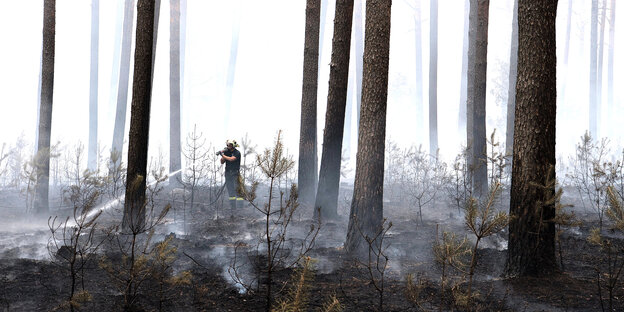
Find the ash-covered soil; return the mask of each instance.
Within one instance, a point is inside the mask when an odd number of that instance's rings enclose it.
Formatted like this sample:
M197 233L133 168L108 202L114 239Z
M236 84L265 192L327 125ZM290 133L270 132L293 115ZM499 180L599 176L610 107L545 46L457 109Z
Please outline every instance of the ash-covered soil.
M441 291L442 270L433 257L432 244L446 231L452 231L463 237L467 232L460 212L445 203L440 202L424 208L422 223L417 216L416 210L397 203L387 203L384 209L388 220L393 223L385 241L388 266L385 271L382 310L387 311L608 311L610 290L606 287L609 265L605 251L586 242L591 228L598 225L595 215L576 207L583 226L564 229L561 238L562 272L552 277L508 279L503 276L506 254L506 233L501 233L481 241L473 288L480 295L466 308L457 303L458 295L466 291L465 274L452 269L445 272L449 281L446 291ZM156 277L147 277L141 285L134 306L140 311L265 311L265 279L263 265L267 258L253 256L257 249L261 255L265 248L257 243L266 225L260 213L249 206L237 209L232 217L229 210L221 208L218 212L212 208L186 212L187 226L186 234L182 222L184 213L176 205L176 210L170 212L164 224L157 227L151 242L161 241L170 237L170 246L175 248L172 274L190 271L190 282L163 288ZM0 208L0 311L32 311L69 310L64 304L69 294L70 276L66 266L48 246L50 234L46 220L36 220L11 208ZM366 266L358 263L345 254L342 245L346 234L348 205L342 203L339 212L343 218L322 225L314 246L307 255L314 259L314 274L306 282L307 311L319 311L334 295L346 311L379 311L380 293L370 277ZM85 266L84 277L77 285L90 293L90 300L82 303L80 311L123 311L123 292L101 265L101 255L115 260L115 245L103 245ZM296 270L276 269L272 287L276 304L287 297ZM292 237L301 238L309 231L310 223L305 213L294 218L289 227ZM618 281L612 289L612 311L624 311L622 283ZM101 227L118 222L119 212L114 209L102 214ZM249 285L249 291L233 280L232 267L238 265L240 279ZM615 244L622 244L623 240L605 226L602 234L610 237ZM408 273L417 290L407 291ZM61 215L69 212L58 210L52 212ZM624 256L621 251L616 256Z

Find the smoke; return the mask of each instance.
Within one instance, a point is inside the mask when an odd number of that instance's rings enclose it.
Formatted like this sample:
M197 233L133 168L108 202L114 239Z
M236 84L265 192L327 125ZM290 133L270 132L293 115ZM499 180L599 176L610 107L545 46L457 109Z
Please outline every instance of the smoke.
M49 231L38 228L29 223L23 223L21 224L14 224L4 231L0 232L0 258L21 258L39 260L49 259L48 247ZM19 227L23 228L20 232Z

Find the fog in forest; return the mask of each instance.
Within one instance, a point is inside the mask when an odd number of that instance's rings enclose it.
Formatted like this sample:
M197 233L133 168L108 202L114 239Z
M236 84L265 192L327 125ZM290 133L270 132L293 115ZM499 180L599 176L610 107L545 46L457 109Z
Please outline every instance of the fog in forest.
M566 311L571 301L540 304L523 286L504 294L503 267L507 252L511 186L509 155L505 155L511 43L514 0L490 0L487 57L486 120L489 192L475 193L466 154L466 116L460 112L466 10L462 0L438 0L437 59L437 133L439 154L429 150L430 5L432 1L394 0L392 6L383 191L381 232L369 244L369 260L348 262L344 246L353 202L358 130L356 72L356 29L352 34L347 107L336 217L322 219L291 185L298 182L306 1L302 0L183 0L180 21L180 105L181 169L170 168L170 1L160 1L153 75L145 208L148 227L133 237L118 228L123 213L132 93L137 12L134 12L129 65L121 69L125 0L100 0L99 5L97 100L97 123L89 124L92 0L57 0L56 5L56 51L51 142L49 213L50 220L30 218L33 207L36 166L33 157L38 127L44 1L4 1L0 19L0 97L0 259L7 259L1 279L7 284L33 280L26 272L43 272L35 286L60 289L42 300L48 305L74 310L74 286L69 300L65 304L67 275L50 266L78 258L82 273L71 264L71 281L81 275L100 287L90 308L108 308L105 297L123 301L123 310L134 304L178 310L215 308L222 299L240 309L264 303L264 290L268 287L267 301L287 305L291 277L304 279L308 265L323 284L311 287L323 294L328 289L347 307L375 306L379 294L381 311L385 289L392 310L408 310L400 298L407 295L419 311L425 293L432 293L429 308L446 306L445 295L455 296L449 307L470 307L473 272L469 274L468 298L462 305L453 285L465 285L469 269L476 270L474 287L485 294L474 299L484 309L515 311L515 305L526 305L528 311ZM621 234L606 231L610 220L613 191L624 201L624 101L624 62L617 56L624 51L624 29L609 18L624 14L624 2L613 13L603 6L598 28L603 34L597 132L585 137L589 129L591 0L559 0L556 24L557 56L556 179L539 188L553 190L552 206L569 209L591 224L557 223L557 239L565 251L586 250L582 258L567 254L566 267L579 275L578 284L594 282L584 269L599 261L589 257L610 245L604 242L588 249L596 224L607 238L621 241ZM322 0L319 61L317 104L317 161L320 168L327 104L336 0ZM227 190L219 153L231 138L240 144L243 186L235 197ZM129 71L121 167L115 167L110 155L123 72ZM498 229L480 237L467 228L471 208L488 210L486 218L498 218ZM38 298L24 303L5 287L0 288L0 306L19 310L38 305ZM144 250L137 258L155 266L138 273L124 267L130 244L134 261L135 243ZM98 155L96 174L87 170L89 134L97 131ZM141 291L131 278L114 280L116 276L148 273ZM277 161L287 169L271 175L261 161ZM160 288L158 304L136 294ZM607 301L604 288L600 298L587 299L593 309ZM178 307L173 302L178 286L186 290ZM309 299L318 307L326 305L325 297ZM96 262L80 253L104 255ZM449 245L457 254L439 255ZM283 287L271 295L271 281ZM623 267L620 255L613 258L606 259ZM559 244L558 256L563 270L564 257ZM470 264L456 266L454 256ZM615 1L597 1L611 8ZM319 192L316 199L334 198ZM354 1L362 13L364 1ZM75 213L88 205L89 212ZM624 306L615 296L616 308ZM371 238L360 229L364 241Z
M252 141L260 146L268 146L278 129L284 130L285 145L297 158L301 83L304 1L244 1L239 13L236 1L189 1L186 22L186 43L182 72L182 131L183 137L197 125L197 131L204 133L208 143L219 149L227 137L241 139L247 132ZM41 44L42 6L24 2L9 2L2 11L2 41L15 43L13 49L3 49L0 63L3 70L0 97L6 112L0 118L0 141L12 145L21 135L31 145L36 131L37 93ZM90 1L64 0L57 3L56 51L52 141L73 147L79 141L86 145L88 136ZM421 144L428 149L428 104L422 108L423 117L418 115L415 69L414 8L408 1L395 1L393 6L388 107L387 139L404 147ZM568 68L563 66L563 51L566 34L567 1L560 1L557 22L558 84L566 83L566 95L559 94L557 126L557 152L563 158L574 151L574 145L588 127L587 112L589 59L590 1L575 1L572 14ZM463 3L442 2L439 7L438 110L439 147L444 159L451 160L465 141L464 130L457 129L463 28ZM513 1L492 1L490 9L487 85L487 132L496 131L504 142L509 54ZM111 74L118 71L113 64L115 35L120 31L123 6L121 1L106 1L100 6L98 142L103 149L110 148L115 112L117 81ZM149 155L155 156L161 151L167 158L168 142L168 61L169 26L167 16L169 2L162 2L156 56ZM327 90L334 4L329 0L320 60L318 102L318 140L321 145ZM230 122L226 122L225 91L233 24L240 20L238 56L232 94ZM428 1L421 4L423 89L422 100L427 104L429 48ZM621 123L621 106L616 104L614 113L602 113L600 136L608 136L612 142L621 142L620 133L610 126ZM622 62L616 56L614 65L614 86L622 84ZM352 110L351 160L355 155L356 110L353 105ZM622 48L622 33L615 30L615 56ZM623 94L617 87L614 91L614 103L622 103ZM130 113L127 109L126 140ZM352 55L351 74L355 64ZM607 105L604 95L602 107Z

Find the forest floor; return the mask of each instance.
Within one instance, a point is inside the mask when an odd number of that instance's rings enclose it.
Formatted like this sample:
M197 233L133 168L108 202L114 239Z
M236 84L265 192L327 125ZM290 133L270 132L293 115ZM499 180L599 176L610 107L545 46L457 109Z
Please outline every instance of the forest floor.
M376 289L366 267L347 257L342 247L347 227L347 206L341 205L340 220L322 225L314 246L307 255L315 259L313 274L306 282L307 311L319 311L334 295L346 311L379 311L380 294L383 295L382 311L608 311L609 295L606 279L609 266L607 253L586 241L591 229L598 225L596 216L578 208L577 213L584 225L566 229L561 236L562 272L550 277L506 279L503 275L506 257L506 232L487 238L480 245L473 289L479 294L468 310L462 307L460 294L465 293L465 276L456 270L444 271L449 282L447 290L441 292L442 269L436 262L431 248L444 231L452 231L463 237L467 233L460 213L456 209L445 209L446 204L433 205L423 209L421 222L415 213L396 203L385 203L385 215L392 224L385 241L388 266L385 271L383 293ZM142 285L135 305L142 311L264 311L265 304L264 278L250 261L241 256L240 250L252 251L265 225L262 215L251 206L237 209L233 218L227 212L216 218L216 211L198 212L186 215L191 235L182 235L179 228L181 212L173 212L167 223L157 228L153 241L171 237L170 245L176 247L174 273L188 270L191 274L191 282L162 289L156 281L149 279ZM35 220L6 205L0 205L0 311L50 311L60 307L69 294L69 279L66 267L47 247L50 237L47 220ZM93 260L84 272L84 286L91 296L90 301L83 303L81 311L119 311L123 300L123 292L99 264L100 260ZM273 287L275 303L285 299L296 271L284 269L275 271ZM249 283L251 290L247 291L233 281L231 271L237 242L245 242L236 255L238 264L248 264L247 268L240 270L242 280ZM624 289L619 281L613 288L611 304L614 311L624 311ZM304 219L295 218L290 225L296 236L307 232L310 223ZM603 234L609 236L616 244L622 244L624 240L604 227ZM104 213L102 223L111 222L119 215ZM407 291L407 276L412 278L416 290ZM624 253L619 251L611 257L611 265L617 256L620 264ZM1 198L11 197L5 194Z

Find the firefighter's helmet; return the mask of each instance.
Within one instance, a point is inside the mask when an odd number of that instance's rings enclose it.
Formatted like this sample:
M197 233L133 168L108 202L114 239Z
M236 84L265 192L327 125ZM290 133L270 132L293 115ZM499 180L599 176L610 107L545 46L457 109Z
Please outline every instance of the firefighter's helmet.
M232 139L230 139L226 141L226 145L232 144L234 148L235 147L239 147L238 142L237 144L236 140Z

